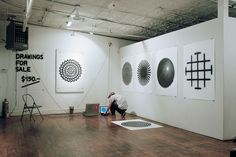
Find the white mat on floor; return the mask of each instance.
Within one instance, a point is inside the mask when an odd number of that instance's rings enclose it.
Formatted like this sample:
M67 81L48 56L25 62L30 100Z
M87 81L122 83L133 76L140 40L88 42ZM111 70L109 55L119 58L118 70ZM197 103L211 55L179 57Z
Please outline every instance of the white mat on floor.
M149 122L139 119L133 119L131 120L127 120L113 121L111 122L113 123L120 126L130 130L139 130L144 129L159 128L164 126L159 125ZM137 122L135 121L140 122L145 122L150 124L152 125L141 127L130 127L129 125L129 127L122 125L122 123L127 122L135 122L133 121Z

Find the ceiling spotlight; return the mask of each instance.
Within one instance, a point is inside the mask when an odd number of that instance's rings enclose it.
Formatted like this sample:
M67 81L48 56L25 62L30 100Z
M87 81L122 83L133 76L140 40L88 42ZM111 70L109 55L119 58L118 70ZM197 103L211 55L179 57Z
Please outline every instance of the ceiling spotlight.
M72 20L82 20L81 16L80 18L79 10L79 6L76 6L75 10L75 14L74 14L70 16L74 19Z
M67 27L71 26L72 22L73 21L67 21L66 24Z
M96 24L92 25L91 28L93 30L89 31L89 34L93 35L94 33L95 27L96 29Z
M79 21L83 21L86 19L82 17L81 18L79 11L79 9L80 5L76 5L72 13L73 14L68 15L67 17L72 20L78 21L81 20Z

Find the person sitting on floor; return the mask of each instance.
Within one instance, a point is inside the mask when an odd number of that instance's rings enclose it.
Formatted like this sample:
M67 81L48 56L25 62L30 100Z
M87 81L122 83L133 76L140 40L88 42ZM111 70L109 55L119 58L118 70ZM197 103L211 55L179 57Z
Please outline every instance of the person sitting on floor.
M121 118L124 119L125 119L126 111L128 107L127 101L126 101L125 97L119 94L117 94L114 92L110 92L110 94L108 96L108 100L109 104L108 106L107 113L110 109L112 115L115 116L115 111L116 111L121 114Z

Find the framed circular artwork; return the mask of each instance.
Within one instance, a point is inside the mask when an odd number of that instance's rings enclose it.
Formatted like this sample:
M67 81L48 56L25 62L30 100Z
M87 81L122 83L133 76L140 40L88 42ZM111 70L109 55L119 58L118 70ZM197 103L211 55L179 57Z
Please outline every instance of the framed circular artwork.
M132 79L132 67L130 63L129 62L125 62L124 66L123 64L122 73L122 78L123 82L125 85L129 85L131 83Z
M149 82L151 77L151 67L148 61L146 60L141 60L141 61L138 66L137 73L138 80L139 82L142 86L146 86Z
M157 70L157 79L161 87L166 88L168 88L172 83L174 79L175 73L174 65L173 65L172 61L168 58L164 58L159 62Z
M73 59L68 59L64 61L63 61L60 66L59 69L59 73L62 79L68 82L74 82L76 81L81 77L82 73L82 69L80 63Z

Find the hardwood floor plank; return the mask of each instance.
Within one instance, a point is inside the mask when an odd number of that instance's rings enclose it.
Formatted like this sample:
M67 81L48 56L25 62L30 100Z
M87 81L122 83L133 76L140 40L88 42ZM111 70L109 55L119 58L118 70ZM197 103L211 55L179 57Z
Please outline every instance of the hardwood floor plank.
M149 129L132 131L111 123L112 118L108 116L85 117L81 114L76 114L72 115L45 115L43 122L40 117L36 117L36 122L31 121L26 116L21 124L20 117L12 117L6 121L2 119L0 121L0 157L145 157L225 157L229 157L230 150L236 146L232 141L225 142L176 128L164 125L164 127L160 128ZM127 114L127 119L132 119L141 118L132 115Z

